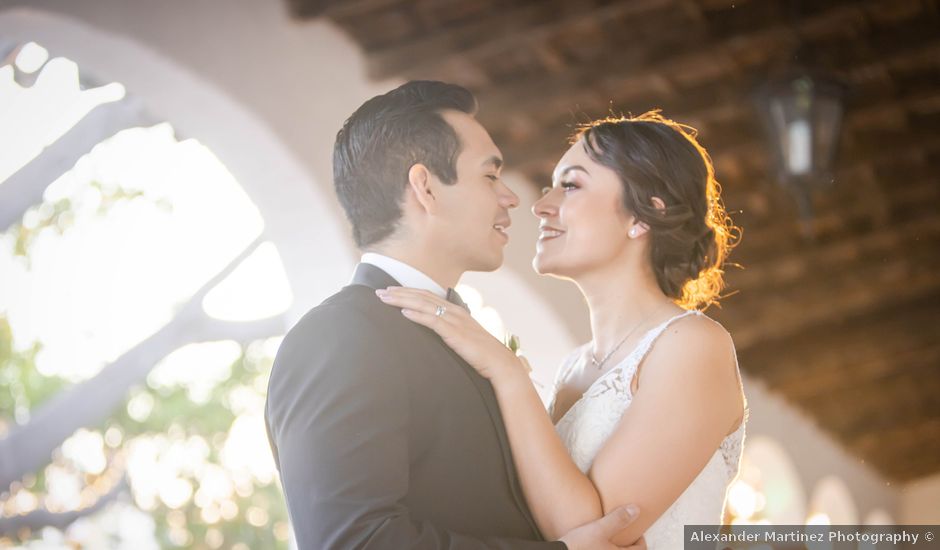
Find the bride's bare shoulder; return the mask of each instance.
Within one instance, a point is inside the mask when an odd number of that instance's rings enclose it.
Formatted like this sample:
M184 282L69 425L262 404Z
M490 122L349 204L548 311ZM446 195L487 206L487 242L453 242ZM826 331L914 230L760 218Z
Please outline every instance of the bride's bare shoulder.
M674 343L685 342L689 344L698 344L712 346L720 346L733 347L733 341L731 335L722 324L703 313L699 313L690 315L686 315L670 324L662 336L675 342Z
M702 375L703 366L707 372L717 372L731 373L736 370L736 355L731 334L718 322L703 314L694 314L685 316L671 323L663 333L647 358L647 363L660 364L656 370L674 371L669 375L685 374L685 371L694 371L687 373ZM653 371L647 365L646 370Z
M731 335L722 325L703 314L685 316L671 323L645 359L646 363L635 382L641 394L645 385L653 390L654 398L667 399L680 395L683 402L708 402L721 417L719 423L735 421L736 427L744 403L743 390L738 372L736 353Z

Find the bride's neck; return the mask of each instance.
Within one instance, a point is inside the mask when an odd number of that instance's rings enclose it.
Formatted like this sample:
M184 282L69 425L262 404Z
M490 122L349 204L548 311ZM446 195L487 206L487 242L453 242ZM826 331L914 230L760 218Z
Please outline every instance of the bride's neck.
M581 275L576 281L589 306L591 327L595 349L600 355L609 352L632 330L637 329L631 336L635 336L642 326L657 320L666 315L671 310L681 310L659 287L655 275L647 262L630 263L622 262Z

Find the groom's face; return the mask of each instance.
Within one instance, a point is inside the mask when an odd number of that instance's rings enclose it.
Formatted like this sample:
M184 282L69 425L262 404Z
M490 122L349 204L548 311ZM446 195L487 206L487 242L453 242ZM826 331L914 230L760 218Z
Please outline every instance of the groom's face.
M461 149L456 162L457 180L453 185L441 185L439 196L440 209L436 231L443 252L464 271L493 271L501 265L503 258L503 250L509 239L506 230L510 224L509 209L518 206L519 199L501 180L502 155L486 130L470 115L455 111L443 111L442 116L454 129L460 141Z

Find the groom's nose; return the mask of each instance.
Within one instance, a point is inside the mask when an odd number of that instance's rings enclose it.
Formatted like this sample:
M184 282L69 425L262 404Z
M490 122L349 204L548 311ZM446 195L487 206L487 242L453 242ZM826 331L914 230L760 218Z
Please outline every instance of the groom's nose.
M519 198L506 184L501 182L499 190L499 202L502 207L508 209L517 208L519 205Z

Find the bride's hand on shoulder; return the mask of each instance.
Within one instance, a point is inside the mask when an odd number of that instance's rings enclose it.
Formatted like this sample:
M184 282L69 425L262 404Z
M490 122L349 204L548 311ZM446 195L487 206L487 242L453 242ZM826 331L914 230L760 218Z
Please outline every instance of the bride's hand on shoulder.
M519 379L522 374L528 381L528 366L508 348L490 334L463 308L425 290L392 286L376 290L376 295L386 304L400 308L404 316L410 320L434 330L445 343L483 376L495 384Z

